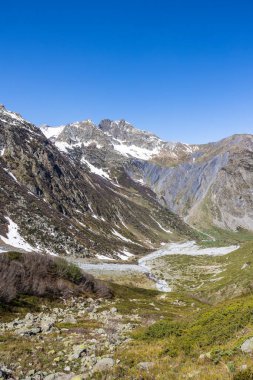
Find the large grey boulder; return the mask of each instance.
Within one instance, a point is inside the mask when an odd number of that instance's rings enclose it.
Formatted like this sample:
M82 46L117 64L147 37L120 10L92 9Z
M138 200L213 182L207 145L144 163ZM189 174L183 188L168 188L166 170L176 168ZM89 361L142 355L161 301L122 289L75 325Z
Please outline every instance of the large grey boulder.
M241 351L245 353L252 353L253 351L253 337L250 338L245 341L244 342L241 346Z
M99 360L98 361L95 365L93 369L93 372L104 372L109 370L113 367L115 362L114 361L112 358L103 358Z
M44 380L70 380L72 379L74 375L73 373L69 374L59 373L53 373L55 374L50 374L45 377Z

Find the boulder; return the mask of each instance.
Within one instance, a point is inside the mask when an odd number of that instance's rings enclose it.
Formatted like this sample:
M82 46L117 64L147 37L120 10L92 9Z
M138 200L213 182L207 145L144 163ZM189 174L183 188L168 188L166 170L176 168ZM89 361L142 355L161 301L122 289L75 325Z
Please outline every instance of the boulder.
M74 374L73 373L71 374L57 373L53 373L55 374L50 374L45 377L44 380L70 380L74 378Z
M203 361L211 359L211 353L209 352L205 353L203 353L199 355L199 361Z
M98 360L94 367L93 368L93 372L104 372L109 370L113 367L115 362L114 361L112 358L103 358L99 360Z
M68 316L66 316L63 320L62 322L65 323L76 324L77 322L76 318L74 316L70 315Z
M241 346L241 348L240 346L242 352L247 353L252 353L253 351L253 337L250 338L245 341L244 342Z
M83 344L79 345L77 345L73 347L73 352L69 357L70 360L74 360L77 359L82 356L83 353L87 351L87 346Z
M148 371L150 369L154 367L154 362L141 362L137 364L137 368L138 368L142 370Z
M5 366L1 364L0 365L0 379L9 379L13 376L10 375L12 375L12 371Z
M54 324L55 322L55 318L53 318L46 316L48 317L44 317L41 321L40 325L42 332L46 332L50 331L50 330Z

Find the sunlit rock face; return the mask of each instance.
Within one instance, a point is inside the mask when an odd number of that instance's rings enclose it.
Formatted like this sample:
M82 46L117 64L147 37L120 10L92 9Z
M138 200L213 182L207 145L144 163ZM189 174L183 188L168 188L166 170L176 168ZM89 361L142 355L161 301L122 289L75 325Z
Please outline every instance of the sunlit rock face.
M178 142L166 142L151 133L137 129L127 121L123 120L114 121L107 119L101 121L97 128L90 120L68 125L54 132L58 135L51 138L59 149L82 161L92 168L97 167L102 169L104 173L112 174L115 178L119 178L123 172L137 183L151 189L157 196L161 204L167 207L182 217L188 222L197 226L205 226L215 225L222 228L235 230L239 228L253 229L252 216L252 148L253 144L251 135L235 135L215 143L210 143L202 145L190 145Z
M78 122L56 128L45 126L39 128L24 119L18 114L9 111L0 106L0 251L15 249L91 258L97 259L130 260L134 255L143 254L160 246L161 242L174 238L164 233L163 228L174 232L174 237L195 235L194 231L177 216L159 203L154 192L133 181L124 170L123 164L127 158L113 149L113 141L90 121Z

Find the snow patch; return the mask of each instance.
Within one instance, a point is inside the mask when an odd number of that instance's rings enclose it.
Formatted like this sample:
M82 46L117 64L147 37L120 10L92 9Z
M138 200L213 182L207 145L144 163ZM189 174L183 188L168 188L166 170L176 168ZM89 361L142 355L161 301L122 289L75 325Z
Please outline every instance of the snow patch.
M11 118L15 121L17 121L23 123L24 123L24 119L22 117L15 113L7 110L5 109L1 109L1 114L4 114L2 115L7 116Z
M96 254L96 257L99 259L103 260L116 261L112 258L108 257L104 255L98 254Z
M126 238L117 231L113 229L112 232L112 234L119 238L120 239L127 242L133 243L130 239Z
M117 254L117 255L121 260L126 261L130 258L129 257L120 253Z
M17 179L11 172L4 168L5 172L7 172L15 181L15 182L19 183Z
M124 248L122 252L122 253L128 257L129 258L135 256L125 248Z
M45 126L41 126L40 128L44 135L49 139L53 138L57 138L62 132L65 127L66 126L51 127Z
M16 248L22 249L26 251L34 251L34 248L22 238L18 231L19 229L16 223L12 221L9 217L5 217L7 220L9 224L7 238L0 236L3 242L8 245L12 246Z
M118 140L116 141L120 143L118 144L113 144L115 150L127 157L134 157L140 159L147 160L151 158L153 156L159 154L160 150L159 148L154 148L156 149L151 150L144 148L139 147L135 145L131 145L129 146L125 144L122 141Z
M60 141L56 141L55 144L56 147L62 152L68 153L68 150L66 150L71 148L71 145L68 144L68 143Z
M157 224L159 227L159 228L163 230L164 232L169 233L170 233L171 235L172 231L168 230L161 226L161 224L156 220L152 217L151 217Z
M95 166L90 163L85 159L83 157L81 161L86 164L89 168L91 172L105 178L110 180L110 178L108 174L109 173L106 173L103 169L95 167Z

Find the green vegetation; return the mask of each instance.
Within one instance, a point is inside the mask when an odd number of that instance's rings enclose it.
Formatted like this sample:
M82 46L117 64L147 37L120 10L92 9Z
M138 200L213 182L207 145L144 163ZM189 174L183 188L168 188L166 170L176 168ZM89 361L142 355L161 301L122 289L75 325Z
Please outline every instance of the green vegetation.
M244 294L250 293L253 288L253 242L242 243L239 249L223 256L209 256L205 255L201 256L173 255L160 258L152 262L153 272L160 278L164 278L172 287L174 291L181 292L185 292L205 302L211 303L215 303Z
M173 284L175 292L163 294L156 290L140 288L112 283L109 286L114 296L113 305L122 316L121 321L125 323L133 323L137 326L131 334L131 339L128 343L118 347L114 358L120 360L113 370L113 375L115 379L169 380L184 380L190 378L198 380L242 380L253 379L253 364L251 355L243 353L239 348L246 339L253 337L253 243L249 241L243 243L238 250L223 256L198 256L172 255L155 260L155 270L171 284L170 276L174 279ZM104 328L98 320L90 320L85 316L76 316L75 323L60 321L54 326L61 330L60 336L66 344L71 336L68 346L57 340L54 332L43 337L43 344L38 340L31 341L26 337L15 336L9 332L2 334L0 341L0 353L7 364L20 359L20 365L24 368L29 368L29 361L33 361L38 369L63 370L65 363L64 354L83 336L88 336L98 328ZM1 321L8 321L13 313L20 316L29 311L40 311L40 298L21 295L7 305L0 305ZM60 259L56 259L50 270L53 277L67 280L79 285L81 269ZM49 345L54 352L54 356L59 359L52 368L52 361L48 360L46 350L40 349ZM49 308L55 307L60 300L43 298L43 303ZM152 362L153 366L147 372L138 367L139 362ZM102 302L97 312L111 309L110 301ZM22 262L19 254L11 253L8 260Z
M253 294L232 300L225 301L216 306L204 305L200 309L195 306L190 310L188 302L184 312L156 322L146 327L139 327L132 335L133 340L127 351L119 349L116 357L122 361L116 372L123 379L131 378L136 379L143 374L136 367L139 362L144 361L153 362L154 366L149 372L148 377L144 375L143 379L181 379L188 378L188 374L195 373L194 379L202 380L223 379L250 379L253 372L253 364L250 355L246 355L241 352L240 347L245 340L253 335ZM242 364L249 367L246 371L241 370Z
M137 335L138 339L156 339L172 337L178 338L171 342L172 345L188 354L193 354L204 348L207 349L216 345L221 346L226 342L233 338L235 334L239 332L246 327L253 329L253 296L249 296L223 303L214 307L209 307L208 310L201 312L192 320L188 322L183 319L182 321L160 321L145 329L142 334Z
M87 320L83 319L74 323L60 322L62 323L56 323L55 326L56 327L60 329L67 329L71 331L75 331L77 329L86 329L84 330L90 329L94 329L98 328L102 326L100 322L93 320Z
M54 271L56 276L66 279L75 283L75 284L79 284L83 278L83 273L81 269L76 265L67 261L64 259L60 258L56 258L54 262L54 266L53 271Z
M203 232L213 237L216 240L207 240L207 236L206 238L205 236L206 240L200 242L201 245L206 247L210 247L225 246L232 244L242 244L248 242L253 242L253 233L250 231L240 228L237 229L237 231L226 230L219 228L215 226L212 226L212 228L207 228L203 229Z
M14 260L17 261L21 261L22 259L22 254L23 253L14 251L10 251L8 252L7 252L6 256L7 254L7 256L10 261Z

